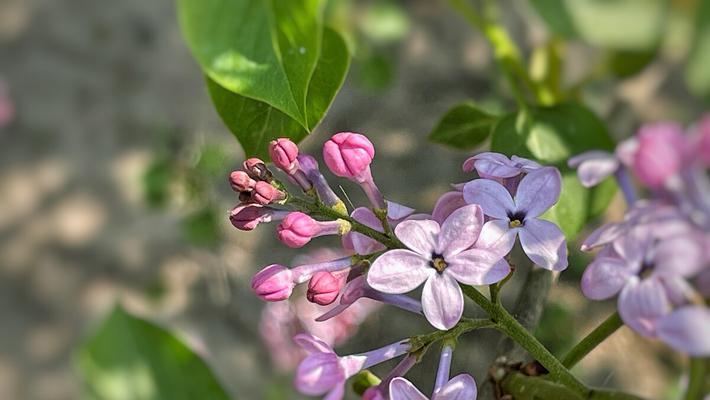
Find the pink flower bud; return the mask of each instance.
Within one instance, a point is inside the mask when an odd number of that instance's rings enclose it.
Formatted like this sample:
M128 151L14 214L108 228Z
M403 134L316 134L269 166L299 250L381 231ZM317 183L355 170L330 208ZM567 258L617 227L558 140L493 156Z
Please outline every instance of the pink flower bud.
M341 279L326 271L320 271L315 273L309 282L306 296L309 301L323 306L328 305L334 302L338 296L343 282Z
M298 168L298 163L297 158L299 154L299 150L296 144L288 138L279 138L279 139L271 141L269 145L269 154L275 166L290 175L294 173Z
M231 172L229 178L229 182L231 186L234 191L240 193L240 192L249 191L253 189L256 183L246 172L240 170Z
M341 177L357 179L362 173L369 169L369 167L375 154L374 147L368 138L360 134L349 132L342 132L334 135L324 144L323 151L324 160L329 169L336 175Z
M277 201L281 200L285 197L283 193L269 183L264 181L258 181L255 185L253 190L251 193L251 201L263 205L267 205Z
M317 221L302 212L292 212L287 216L277 228L277 237L286 245L293 248L298 248L303 246L308 243L311 239L319 234L321 229Z
M638 179L644 184L651 188L661 188L666 181L681 169L687 156L686 143L680 127L671 123L658 123L642 127L638 134L638 148L634 156L633 169Z
M294 287L291 270L281 265L276 264L272 264L259 271L253 278L250 285L258 297L265 301L281 301L289 298Z
M230 221L235 228L247 231L253 230L259 223L266 222L270 222L273 220L280 220L284 218L288 212L267 207L255 204L241 204L230 211Z
M244 161L243 166L244 171L252 178L256 180L271 181L272 175L262 160L258 158L250 158Z

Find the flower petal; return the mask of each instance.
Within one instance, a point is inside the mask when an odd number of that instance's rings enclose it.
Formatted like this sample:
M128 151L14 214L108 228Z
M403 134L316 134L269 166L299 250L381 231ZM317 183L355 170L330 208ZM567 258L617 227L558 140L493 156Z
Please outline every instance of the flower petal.
M432 218L441 224L455 210L468 204L465 200L461 191L452 191L443 194L437 201L432 212Z
M433 273L426 282L422 294L422 304L425 317L436 329L445 330L452 328L460 319L463 311L463 295L459 286L455 279L447 273Z
M357 254L365 255L384 250L386 247L379 242L367 236L357 232L353 231L346 234L353 248ZM384 232L381 221L377 217L371 210L365 207L359 207L352 212L351 215L357 221L367 226L380 232Z
M659 243L655 248L654 259L655 271L666 274L673 274L685 277L690 277L694 276L700 272L706 264L707 250L705 247L705 243L701 234L688 234L684 235L679 235L667 238Z
M432 400L475 400L477 397L477 387L474 378L467 374L460 374L448 381L438 392L433 395Z
M415 209L392 201L386 200L387 208L387 217L392 220L400 220L405 218L412 214L416 211Z
M476 248L462 252L447 260L448 266L443 273L445 275L450 275L459 282L470 285L485 285L498 282L507 276L510 271L510 267L507 262L494 252Z
M591 187L595 186L618 170L620 164L617 158L610 153L603 151L593 150L578 155L568 160L568 165L573 168L577 168L577 174L582 185L586 187Z
M508 220L508 213L514 211L515 206L512 198L509 192L500 183L487 179L478 179L467 183L464 187L463 191L466 202L470 204L477 204L481 206L484 214L496 218Z
M389 386L389 390L390 400L428 400L426 396L421 393L414 385L407 380L401 377L396 377L390 382Z
M297 390L303 394L314 396L322 395L335 388L337 385L342 384L345 379L344 375L340 367L338 357L333 353L315 353L308 356L299 364L294 379L294 383Z
M430 220L407 220L400 223L395 229L395 234L399 240L411 250L424 256L428 257L436 250L437 236L440 230L440 226L436 221Z
M687 306L676 310L658 321L657 329L658 337L675 349L696 357L704 357L710 355L710 309L702 306Z
M621 223L608 223L603 225L592 232L584 241L581 246L581 250L587 252L599 246L601 246L611 242L623 234L628 230L627 224Z
M491 251L502 257L508 254L513 248L518 231L510 229L508 220L490 220L484 224L478 239L475 244L475 247Z
M331 391L329 391L325 397L324 396L323 400L341 400L344 398L345 392L345 382L342 382L334 387Z
M564 235L558 227L554 223L547 221L534 218L525 219L524 226L518 229L520 241L522 247L524 251L533 262L543 268L555 271L561 271L567 268L568 264L566 243Z
M394 293L396 294L409 292L422 284L431 274L436 273L434 269L429 266L429 260L412 251L403 249L397 249L386 252L375 260L369 270L367 276L367 283L376 290L387 293Z
M561 176L559 171L553 167L546 167L531 172L523 178L518 187L515 198L516 211L521 211L525 213L526 218L537 217L555 204L559 199L561 188Z
M293 341L300 347L310 354L313 353L335 353L331 346L324 341L317 337L313 335L306 333L302 333L294 336Z
M480 177L488 179L493 179L508 178L516 176L520 174L520 168L516 167L511 160L503 154L492 152L484 152L471 157L464 162L463 169L466 172L470 172L475 168Z
M454 211L443 223L438 237L437 252L443 255L445 259L450 256L457 254L471 247L477 240L481 231L483 223L483 214L480 206L476 205L467 205Z
M640 281L637 277L632 277L622 290L618 302L618 310L623 321L630 327L639 333L645 336L654 337L656 333L656 325L659 318L670 312L671 308L662 284L659 280L652 277Z
M582 291L587 298L594 300L601 300L609 298L617 294L633 275L634 271L628 267L626 261L617 257L613 257L597 256L595 260L586 268L582 277L581 284Z

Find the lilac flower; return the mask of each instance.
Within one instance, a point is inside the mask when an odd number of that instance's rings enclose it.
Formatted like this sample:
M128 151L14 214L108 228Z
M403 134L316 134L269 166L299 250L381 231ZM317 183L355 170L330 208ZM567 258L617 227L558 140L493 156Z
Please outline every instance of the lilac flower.
M583 293L589 298L596 300L607 299L619 293L618 306L619 312L625 323L640 334L651 337L657 337L657 325L660 318L670 313L673 307L687 304L696 295L686 279L696 275L704 266L704 243L701 235L695 234L680 235L656 242L653 234L645 227L638 227L627 234L615 240L603 249L584 272L581 285Z
M470 172L475 169L480 177L488 179L501 179L512 178L524 173L529 173L542 167L541 165L533 161L521 157L513 156L510 159L503 154L492 152L484 152L471 157L464 161L462 169L466 172Z
M451 346L445 346L442 351L434 388L431 400L475 400L477 396L477 387L474 379L469 374L461 374L449 380L449 376L451 360L452 350ZM416 387L404 378L399 377L392 379L389 388L390 400L429 400Z
M369 352L341 357L340 358L328 344L316 337L308 334L299 334L294 337L294 341L309 354L298 367L295 379L295 387L303 394L314 396L325 395L325 400L339 400L343 398L345 390L345 381L360 371L404 354L409 351L410 346L405 340Z
M386 247L376 240L357 232L352 231L343 235L342 242L344 248L355 251L355 253L363 255L371 254L385 249ZM351 214L352 218L365 225L380 232L384 232L382 222L374 213L371 209L364 207L357 207ZM395 226L404 219L412 215L415 210L409 207L390 201L386 201L387 205L387 218L390 225Z
M710 355L710 309L707 307L692 305L679 308L658 321L657 328L658 337L663 341L675 349L686 353L692 356L703 357Z
M492 225L490 230L497 229L502 236L511 236L513 241L518 234L523 250L534 263L544 268L555 271L562 271L568 266L566 244L564 235L558 227L551 222L536 218L554 205L558 200L561 188L561 177L557 168L545 167L531 172L521 180L514 200L504 186L494 181L486 179L479 179L467 183L464 188L464 197L469 204L479 204L486 215L496 219L486 223Z
M583 186L589 188L597 185L608 177L614 175L621 166L619 159L614 155L606 151L592 150L578 155L569 159L567 164L571 168L576 168L579 179Z
M478 239L482 231L483 219L481 208L477 205L468 205L453 212L441 225L434 220L408 220L401 223L395 228L395 234L408 249L397 249L388 251L374 261L367 275L367 283L376 290L387 293L399 294L408 292L425 283L422 295L423 310L427 319L434 327L444 330L453 327L460 319L463 309L463 296L457 281L465 284L474 285L492 284L501 280L509 273L510 268L498 252L485 248L471 248Z

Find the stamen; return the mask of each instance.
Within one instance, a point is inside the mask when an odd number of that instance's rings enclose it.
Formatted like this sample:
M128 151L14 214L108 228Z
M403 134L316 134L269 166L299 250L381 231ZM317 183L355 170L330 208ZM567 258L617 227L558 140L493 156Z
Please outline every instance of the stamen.
M511 228L515 228L519 227L523 224L520 220L516 219L510 221L509 226Z
M438 273L442 273L447 267L448 266L444 259L441 257L434 257L430 263L431 267L435 269L436 269Z

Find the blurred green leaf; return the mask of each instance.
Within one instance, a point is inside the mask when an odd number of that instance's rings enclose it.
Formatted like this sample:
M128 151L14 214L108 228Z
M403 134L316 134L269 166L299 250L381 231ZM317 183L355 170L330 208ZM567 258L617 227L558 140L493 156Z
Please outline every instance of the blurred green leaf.
M207 206L202 209L186 217L183 221L183 230L186 238L192 245L206 247L214 247L220 243L222 238L222 233L219 221L220 216L211 206Z
M710 99L710 62L710 0L700 0L696 16L696 21L695 32L691 49L685 71L685 76L688 86L695 95L702 97L706 99Z
M622 50L649 50L656 47L663 34L668 4L668 0L530 0L533 7L546 23L553 33L569 39L583 39L589 43L609 49Z
M624 78L632 76L638 73L654 60L657 54L657 49L650 49L652 50L632 51L612 51L609 55L608 62L609 68L613 74L620 78Z
M100 327L97 333L83 344L77 355L78 368L86 385L88 398L104 400L188 400L193 399L228 400L229 397L205 363L181 341L169 332L149 322L130 315L118 305Z
M230 156L221 145L215 144L205 144L199 151L198 159L194 167L196 173L209 177L223 176L230 162Z
M391 84L394 78L394 74L392 62L389 57L383 54L373 53L358 60L356 72L356 81L363 89L374 91L381 91L388 88Z
M569 239L573 239L595 212L606 207L615 193L615 185L605 184L591 190L585 188L579 183L575 171L567 167L566 162L570 157L591 149L611 150L614 145L603 122L590 110L581 104L573 103L566 103L548 107L540 107L532 110L528 113L522 111L505 117L493 128L491 150L509 155L516 155L533 159L548 165L554 165L560 169L563 177L563 189L558 203L542 216L558 224Z
M349 63L349 53L341 37L334 31L323 28L321 18L322 1L318 0L178 0L179 19L188 45L209 80L212 97L223 101L215 102L219 113L245 149L248 154L265 155L267 141L255 141L266 137L287 136L299 141L319 123L343 82ZM287 123L291 129L286 132L262 131L272 126L270 119L275 117L283 126L290 117L295 123ZM240 111L241 118L229 116L224 109ZM258 119L245 114L246 110L257 111ZM255 134L249 130L256 126L263 130ZM219 88L222 93L215 95ZM300 126L299 131L292 126Z
M410 23L409 18L402 6L396 2L391 0L378 0L366 9L365 13L360 23L360 29L365 36L373 42L383 44L392 42L403 39L408 34L410 27Z
M174 181L175 177L171 163L165 158L156 158L144 173L142 179L144 197L149 206L154 207L161 207L165 206L169 197L170 184Z
M471 102L464 102L454 107L447 112L438 123L429 136L429 140L433 142L447 145L460 149L469 149L477 147L487 139L492 129L500 118L484 111Z

